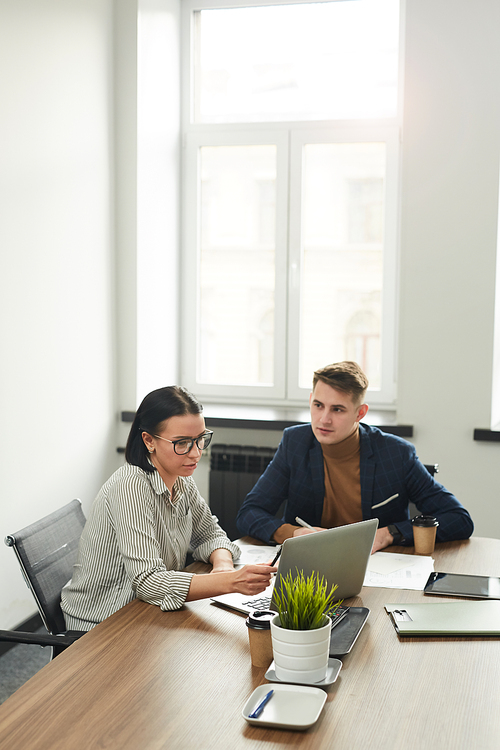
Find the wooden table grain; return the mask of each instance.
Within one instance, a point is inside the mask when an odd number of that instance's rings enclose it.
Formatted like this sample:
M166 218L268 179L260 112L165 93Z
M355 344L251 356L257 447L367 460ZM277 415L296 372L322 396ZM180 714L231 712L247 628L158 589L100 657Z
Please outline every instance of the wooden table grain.
M304 750L330 747L339 750L435 750L497 750L500 745L500 638L398 638L383 605L388 602L422 601L422 592L365 587L348 605L369 607L370 616L351 654L343 658L343 666L337 681L327 689L327 702L316 725L304 732L258 728L247 725L240 712L253 689L264 682L265 669L251 667L245 616L214 606L205 600L186 604L180 611L163 613L156 607L136 600L92 630L39 672L0 707L0 748L8 750L150 750L195 748L201 750L273 750L287 746ZM470 540L437 545L434 556L436 570L492 575L500 574L500 540L474 537ZM403 548L393 548L393 552L412 552Z

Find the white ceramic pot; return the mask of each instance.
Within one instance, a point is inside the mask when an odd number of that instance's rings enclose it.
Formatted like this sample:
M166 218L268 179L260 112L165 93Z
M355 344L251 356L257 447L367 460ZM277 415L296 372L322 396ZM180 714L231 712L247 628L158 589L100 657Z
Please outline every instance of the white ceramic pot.
M276 678L285 682L305 684L316 683L325 679L328 665L331 627L331 619L325 616L323 626L313 630L292 630L281 627L278 614L271 621L271 635Z

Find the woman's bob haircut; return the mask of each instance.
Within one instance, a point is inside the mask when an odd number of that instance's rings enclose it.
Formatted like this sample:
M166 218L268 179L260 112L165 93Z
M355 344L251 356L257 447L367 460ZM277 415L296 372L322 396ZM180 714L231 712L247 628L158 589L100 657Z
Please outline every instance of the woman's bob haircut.
M190 392L180 386L169 386L154 390L143 399L137 411L129 434L125 451L125 458L128 463L139 467L147 472L153 472L154 468L149 460L149 454L142 437L142 433L146 432L153 436L161 431L163 422L174 416L193 415L202 413L203 407Z

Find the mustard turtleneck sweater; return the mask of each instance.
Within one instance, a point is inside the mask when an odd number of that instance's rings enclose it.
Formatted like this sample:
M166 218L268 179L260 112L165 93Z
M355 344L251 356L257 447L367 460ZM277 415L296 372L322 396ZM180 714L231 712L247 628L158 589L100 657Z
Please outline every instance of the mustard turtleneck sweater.
M360 474L360 459L359 426L352 434L339 443L332 445L322 445L324 464L325 486L325 492L321 524L322 528L330 528L362 521Z
M331 528L356 522L363 520L361 506L360 467L359 425L356 430L349 436L338 444L330 445L322 445L324 465L325 487L323 510L321 521L321 528ZM284 540L293 536L293 531L301 527L287 523L279 527L272 537L278 544L282 544Z

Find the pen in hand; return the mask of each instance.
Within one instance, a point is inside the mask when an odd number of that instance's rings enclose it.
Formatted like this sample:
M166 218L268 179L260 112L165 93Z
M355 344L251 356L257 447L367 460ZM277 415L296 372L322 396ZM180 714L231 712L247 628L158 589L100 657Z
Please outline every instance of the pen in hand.
M281 545L270 565L272 567L273 567L281 555L282 548Z
M270 690L260 702L257 706L252 713L249 714L248 718L257 718L263 712L264 708L271 698L275 690Z
M303 527L309 529L313 531L316 531L316 529L312 526L303 520L299 517L296 517L295 520L297 523L298 524Z

